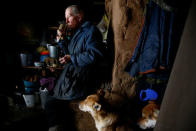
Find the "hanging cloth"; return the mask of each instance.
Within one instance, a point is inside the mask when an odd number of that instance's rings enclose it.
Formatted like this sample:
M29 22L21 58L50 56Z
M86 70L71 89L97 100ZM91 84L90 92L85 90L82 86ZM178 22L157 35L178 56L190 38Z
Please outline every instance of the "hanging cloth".
M101 20L97 25L98 30L99 29L101 33L103 38L103 42L106 42L108 34L109 25L110 23L110 19L105 12Z
M162 8L152 1L148 1L150 2L147 5L147 7L146 14L143 27L141 32L139 38L138 42L135 48L131 58L128 64L125 69L132 77L134 77L140 74L145 74L149 73L156 72L157 69L168 69L170 66L170 54L171 50L170 49L172 42L173 20L174 22L174 12L163 10Z

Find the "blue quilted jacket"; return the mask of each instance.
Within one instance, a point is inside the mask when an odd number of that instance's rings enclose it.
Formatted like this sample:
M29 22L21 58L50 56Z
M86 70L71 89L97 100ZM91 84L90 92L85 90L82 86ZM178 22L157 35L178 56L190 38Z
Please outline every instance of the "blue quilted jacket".
M97 28L97 27L92 24L89 22L84 22L82 26L78 29L72 38L69 44L64 47L68 47L64 50L66 54L70 54L71 56L71 62L65 65L64 69L58 80L56 85L54 89L54 96L59 99L71 100L83 97L89 94L93 89L93 85L95 85L96 77L99 68L97 63L99 63L103 56L102 53L102 38L101 34Z

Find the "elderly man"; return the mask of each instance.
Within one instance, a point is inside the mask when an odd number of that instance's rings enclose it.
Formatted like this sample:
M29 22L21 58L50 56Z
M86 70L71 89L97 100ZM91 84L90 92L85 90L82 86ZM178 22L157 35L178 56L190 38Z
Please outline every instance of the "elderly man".
M65 11L66 24L67 28L71 29L74 33L69 43L65 43L65 41L59 39L58 42L64 47L65 55L59 59L60 63L65 65L63 71L58 79L53 91L54 93L53 95L48 97L45 107L46 111L47 118L49 123L49 130L56 129L56 125L60 124L64 118L68 117L68 114L65 114L66 110L66 104L68 100L80 99L85 97L89 94L94 90L95 90L96 82L99 78L94 77L98 76L97 71L99 70L97 64L103 57L101 49L102 43L101 45L102 38L101 34L98 29L94 25L89 22L84 20L84 13L79 6L75 5L70 5L72 6L67 7ZM68 127L68 122L67 125Z

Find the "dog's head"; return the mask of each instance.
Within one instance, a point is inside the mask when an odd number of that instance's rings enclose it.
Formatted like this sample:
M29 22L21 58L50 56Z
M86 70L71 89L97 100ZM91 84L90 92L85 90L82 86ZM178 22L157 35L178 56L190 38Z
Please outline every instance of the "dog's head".
M149 128L153 128L155 127L159 112L159 106L152 101L150 101L149 104L146 105L142 110L142 118L139 119L138 124L140 127L140 128L145 129Z
M98 112L100 111L102 107L101 100L104 94L104 92L100 90L97 92L97 94L90 95L84 100L79 103L79 109L85 112L88 112L92 114L93 115L92 113Z
M104 98L105 92L99 90L97 94L90 95L84 100L79 103L79 109L85 112L89 112L93 118L94 118L96 127L98 131L105 131L112 130L109 128L112 128L113 130L112 124L116 122L118 119L118 115L115 113L111 111L110 105L106 102Z
M101 104L97 103L99 102L99 96L96 94L94 94L87 97L87 98L79 103L79 109L85 112L87 112L91 113L96 112L101 110Z

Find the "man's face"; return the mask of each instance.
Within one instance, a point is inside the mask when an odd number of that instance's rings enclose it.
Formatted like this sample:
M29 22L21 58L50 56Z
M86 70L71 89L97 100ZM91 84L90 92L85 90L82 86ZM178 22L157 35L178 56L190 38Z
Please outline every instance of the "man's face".
M66 9L65 13L66 23L68 26L68 28L73 29L77 28L80 24L80 17L78 16L74 16L72 13L71 8L67 8L69 9Z

